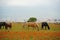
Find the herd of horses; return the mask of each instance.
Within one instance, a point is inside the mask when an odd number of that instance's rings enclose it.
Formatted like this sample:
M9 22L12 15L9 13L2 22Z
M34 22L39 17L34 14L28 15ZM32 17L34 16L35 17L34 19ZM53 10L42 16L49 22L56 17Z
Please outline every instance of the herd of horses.
M34 29L35 28L36 30L36 27L39 32L39 27L38 23L34 22L25 22L24 24L23 22L23 27L24 29L27 25L28 28L31 27ZM0 28L1 30L2 26L6 28L4 29L6 29L10 28L11 30L12 26L12 23L2 22L0 22ZM44 29L45 26L45 30L47 27L49 31L50 28L47 22L42 22L41 28Z
M34 29L35 28L36 30L36 27L39 32L39 27L38 23L34 22L26 22L23 24L23 28L28 27L28 28L31 27ZM41 29L45 29L43 28L47 29L47 27L49 31L50 29L50 28L47 22L42 22Z

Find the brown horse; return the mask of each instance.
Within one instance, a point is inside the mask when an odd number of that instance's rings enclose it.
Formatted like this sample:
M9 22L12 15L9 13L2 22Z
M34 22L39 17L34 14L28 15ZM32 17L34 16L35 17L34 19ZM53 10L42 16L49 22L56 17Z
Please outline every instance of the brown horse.
M4 29L8 29L8 27L11 28L12 27L12 23L0 22L0 30L2 26L6 28Z
M39 25L37 23L33 22L26 22L23 24L23 28L27 26L28 28L31 27L34 29L35 28L36 30L36 27L39 32Z
M12 24L13 23L6 23L5 25L5 29L8 29L8 26L11 30Z

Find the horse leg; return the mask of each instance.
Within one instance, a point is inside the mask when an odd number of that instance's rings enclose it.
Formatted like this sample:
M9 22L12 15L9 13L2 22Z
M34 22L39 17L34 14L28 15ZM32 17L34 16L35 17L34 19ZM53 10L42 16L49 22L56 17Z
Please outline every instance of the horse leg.
M23 28L25 28L25 25L23 25Z
M1 25L0 28L1 30Z
M28 29L29 31L29 27L28 25Z
M49 24L48 26L48 30L50 30Z
M47 25L46 27L45 25L45 31L46 29Z
M11 30L12 26L12 25L9 26Z
M42 30L44 26L42 24Z
M30 27L33 27L31 25L27 25L29 31Z
M36 26L38 31L39 31L39 27L37 26Z
M32 27L33 29L34 31L34 27ZM35 29L36 29L36 28L35 27Z
M11 29L11 25L9 28Z
M8 29L7 25L6 27L5 25L5 29Z

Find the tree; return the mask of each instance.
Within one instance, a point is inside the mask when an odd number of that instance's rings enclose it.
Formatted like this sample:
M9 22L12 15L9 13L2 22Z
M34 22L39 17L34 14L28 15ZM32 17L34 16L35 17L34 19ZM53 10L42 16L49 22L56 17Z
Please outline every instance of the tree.
M27 22L36 22L37 20L38 19L34 17L30 17Z

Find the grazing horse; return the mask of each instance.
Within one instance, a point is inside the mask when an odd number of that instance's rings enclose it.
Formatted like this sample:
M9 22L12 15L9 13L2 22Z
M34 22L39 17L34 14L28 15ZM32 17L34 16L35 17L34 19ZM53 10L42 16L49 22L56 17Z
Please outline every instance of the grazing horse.
M11 30L12 24L12 23L5 23L5 29L8 29L8 26Z
M44 26L46 30L46 26L47 27L49 31L50 28L47 22L42 22L42 30Z
M6 28L4 29L8 29L8 27L11 28L12 27L11 23L1 22L0 23L0 30L2 26Z
M27 26L28 28L31 27L34 29L35 28L36 30L36 27L39 32L39 25L37 23L33 22L25 22L23 25L23 27Z
M2 26L4 27L5 26L5 22L0 22L0 30Z

